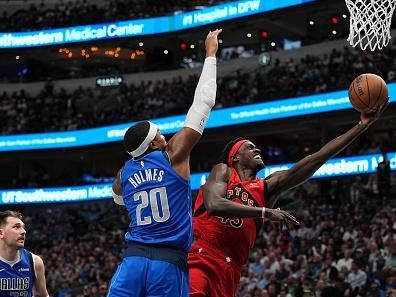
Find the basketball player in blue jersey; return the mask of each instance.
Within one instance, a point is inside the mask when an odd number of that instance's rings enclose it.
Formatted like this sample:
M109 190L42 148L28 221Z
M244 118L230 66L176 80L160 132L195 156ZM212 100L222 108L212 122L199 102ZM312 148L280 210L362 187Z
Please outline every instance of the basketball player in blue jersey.
M205 42L206 57L198 84L195 91L193 103L187 114L184 127L167 142L156 125L148 121L139 122L127 130L124 137L124 148L132 158L128 160L119 172L113 185L113 195L115 202L125 206L131 220L128 231L125 236L127 247L122 261L114 275L109 288L108 297L135 297L156 296L185 297L189 296L189 281L187 261L187 257L192 241L192 201L189 182L190 173L189 162L190 152L200 139L212 108L215 104L216 90L216 54L218 47L218 36L222 30L216 30L208 33Z
M8 210L0 212L0 297L48 297L48 293L46 287L44 264L41 258L24 249L24 245L26 232L22 214L18 212Z

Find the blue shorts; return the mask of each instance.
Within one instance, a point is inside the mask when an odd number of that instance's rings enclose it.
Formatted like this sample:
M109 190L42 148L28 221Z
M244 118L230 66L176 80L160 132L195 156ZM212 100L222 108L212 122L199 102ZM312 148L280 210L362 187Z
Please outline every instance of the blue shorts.
M109 291L107 297L163 297L167 296L172 297L189 297L189 277L188 273L184 272L176 265L160 260L151 260L150 258L135 256L124 257L113 277L109 287Z

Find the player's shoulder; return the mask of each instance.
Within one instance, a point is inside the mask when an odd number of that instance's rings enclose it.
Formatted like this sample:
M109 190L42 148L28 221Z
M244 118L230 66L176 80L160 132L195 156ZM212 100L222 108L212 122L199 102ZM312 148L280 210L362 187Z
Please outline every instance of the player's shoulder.
M215 165L214 165L211 172L213 173L217 173L217 172L221 173L228 174L230 170L227 164L223 163L219 163Z
M230 179L231 172L229 167L224 163L219 163L214 166L213 167L210 174L210 177L213 179L221 181L228 181L229 177Z
M31 252L30 252L32 256L33 260L33 263L36 271L37 269L39 270L44 268L44 262L42 258L38 255Z

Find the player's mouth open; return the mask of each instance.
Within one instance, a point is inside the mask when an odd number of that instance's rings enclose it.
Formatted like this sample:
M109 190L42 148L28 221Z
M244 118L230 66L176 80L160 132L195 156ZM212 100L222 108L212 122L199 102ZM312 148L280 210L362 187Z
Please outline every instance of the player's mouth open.
M259 155L255 155L254 158L255 159L261 160L262 159L260 155L258 154Z

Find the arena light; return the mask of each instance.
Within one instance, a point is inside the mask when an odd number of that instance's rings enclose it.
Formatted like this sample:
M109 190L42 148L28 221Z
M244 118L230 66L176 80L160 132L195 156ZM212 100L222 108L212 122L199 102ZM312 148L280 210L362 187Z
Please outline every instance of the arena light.
M250 37L251 39L252 35L251 33L247 33L246 35L249 39Z
M342 14L342 18L345 19L347 18L347 15L346 14Z
M335 35L337 34L337 31L336 30L332 30L332 34Z
M180 44L180 48L183 50L185 50L187 48L187 44L184 42L183 42Z
M336 17L332 17L331 20L332 24L338 24L339 23L339 19Z
M261 33L261 37L264 39L268 38L268 32L266 31L262 31Z
M315 23L313 20L310 20L309 23L312 27Z
M143 42L139 42L139 46L142 47L144 46L144 43Z
M276 43L275 42L271 42L271 46L274 47L276 46Z
M271 57L270 53L262 53L261 55L260 53L259 60L259 64L263 66L265 66L269 65L271 61Z
M190 46L191 49L194 49L195 47L194 43L193 45L192 43Z
M169 52L169 51L165 49L163 52L166 56Z
M105 76L97 77L96 80L96 85L99 87L113 87L121 85L124 81L123 77L120 75L113 75L111 76Z
M224 42L222 41L224 40L220 39L218 40L219 44L222 44Z
M20 56L18 54L16 57L16 60L19 60L20 58Z

